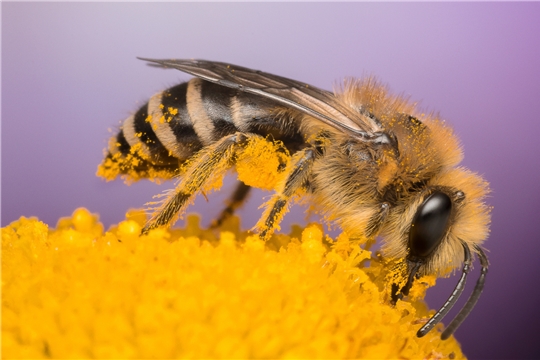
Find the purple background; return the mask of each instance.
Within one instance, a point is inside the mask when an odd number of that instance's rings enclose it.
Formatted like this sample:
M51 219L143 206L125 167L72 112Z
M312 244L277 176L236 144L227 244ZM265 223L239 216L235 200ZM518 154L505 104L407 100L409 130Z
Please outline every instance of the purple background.
M127 187L120 181L106 183L94 175L112 129L155 92L189 78L184 73L149 68L135 56L200 58L230 62L286 76L328 89L342 77L376 74L394 90L421 101L425 108L438 111L454 126L463 143L466 155L464 165L484 175L491 182L493 193L489 201L494 206L492 232L487 244L491 265L485 292L476 309L456 334L469 358L539 358L540 354L538 321L540 317L539 258L540 143L538 139L540 106L540 3L344 3L340 4L184 3L175 4L117 3L3 3L2 16L2 227L22 216L36 216L54 227L59 217L69 215L80 205L100 214L106 226L122 220L128 207L140 207L154 195L172 186L144 182ZM200 198L193 209L202 212L206 224L221 208L227 192L219 192L207 203ZM262 211L256 209L268 193L255 193L242 213L245 229L252 226ZM438 308L458 279L453 276L429 291L429 304ZM282 227L304 220L302 208L295 208ZM471 288L479 271L477 265L467 291Z

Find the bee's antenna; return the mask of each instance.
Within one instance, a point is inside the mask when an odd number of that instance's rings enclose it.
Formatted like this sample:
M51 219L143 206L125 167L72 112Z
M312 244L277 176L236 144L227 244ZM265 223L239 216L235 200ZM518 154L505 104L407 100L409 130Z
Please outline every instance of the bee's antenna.
M424 326L418 330L417 337L422 337L428 333L435 325L437 325L456 303L464 289L467 275L470 269L471 263L471 255L469 247L464 243L462 243L464 250L464 263L461 277L451 295L438 311L434 314ZM475 304L473 302L471 308L465 314L465 307L462 311L465 317ZM456 323L455 327L459 326L460 323ZM476 302L478 295L474 301ZM459 315L461 315L461 311Z
M480 276L478 280L472 293L464 306L457 315L443 332L440 339L444 340L448 339L457 329L469 314L472 310L476 304L482 292L484 286L489 264L487 257L483 250L479 247L475 247L476 252L477 251L482 268Z

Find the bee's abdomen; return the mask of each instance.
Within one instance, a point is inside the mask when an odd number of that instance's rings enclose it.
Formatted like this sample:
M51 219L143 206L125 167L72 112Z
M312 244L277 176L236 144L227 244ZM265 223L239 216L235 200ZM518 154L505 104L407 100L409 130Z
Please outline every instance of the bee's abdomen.
M139 148L143 158L153 164L160 165L186 160L203 147L239 130L233 124L230 106L231 102L232 90L197 79L188 82L180 84L155 95L133 115L127 118L123 123L115 144L111 144L111 154L119 150L126 156L135 147Z
M276 121L274 111L276 106L263 98L195 78L188 82L180 84L155 95L133 115L127 118L123 123L120 131L110 144L108 158L120 164L120 174L138 172L139 177L150 177L144 172L151 168L177 170L179 164L193 156L198 150L228 135L239 131L259 134L264 136L271 135L276 139L283 140L285 144L303 142L296 124ZM135 164L124 161L136 156Z

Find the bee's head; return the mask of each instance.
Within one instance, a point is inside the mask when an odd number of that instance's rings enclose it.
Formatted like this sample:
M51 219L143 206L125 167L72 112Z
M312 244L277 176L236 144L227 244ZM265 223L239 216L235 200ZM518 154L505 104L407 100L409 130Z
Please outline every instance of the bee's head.
M474 306L482 290L488 261L480 246L488 235L489 215L490 208L484 204L484 198L488 191L487 183L478 176L464 169L458 168L443 172L430 180L424 189L415 193L403 203L397 206L389 217L386 243L383 249L387 255L406 259L406 284L401 288L395 284L392 285L392 303L407 295L415 278L426 274L444 275L463 264L463 273L455 290L443 306L417 334L422 337L441 320L456 302L464 287L466 276L470 268L472 260L471 251L479 256L482 267L482 274L471 297L456 319L449 326L443 335L443 339L449 337Z
M443 276L460 267L463 262L463 243L473 250L484 242L489 233L490 213L490 207L485 204L485 198L489 191L488 184L479 176L463 168L455 168L442 171L424 183L421 187L397 199L396 203L392 205L381 231L384 242L382 250L385 256L396 258L404 258L410 261L422 262L418 270L419 275L430 275Z

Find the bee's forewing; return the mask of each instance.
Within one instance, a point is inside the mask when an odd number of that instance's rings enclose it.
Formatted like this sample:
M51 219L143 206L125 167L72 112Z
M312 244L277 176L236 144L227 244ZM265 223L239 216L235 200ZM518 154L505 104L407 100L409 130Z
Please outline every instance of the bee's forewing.
M360 115L356 116L348 109L338 102L333 93L318 88L304 83L264 72L226 63L201 60L186 60L178 59L162 60L139 58L151 63L151 65L177 69L213 83L261 96L275 101L280 104L311 116L339 130L361 139L370 139L378 136L376 129Z

